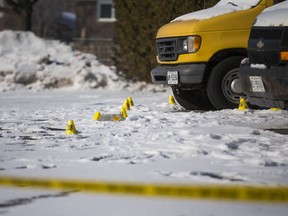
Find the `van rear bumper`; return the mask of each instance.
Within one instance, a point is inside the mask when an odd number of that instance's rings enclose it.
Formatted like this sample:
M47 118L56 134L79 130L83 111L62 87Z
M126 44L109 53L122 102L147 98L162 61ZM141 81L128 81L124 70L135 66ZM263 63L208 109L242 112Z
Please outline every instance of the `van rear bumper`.
M167 75L168 71L178 71L179 80L179 84L198 84L202 83L206 67L206 64L202 63L198 63L200 64L193 64L173 65L162 65L152 69L151 74L151 78L153 83L162 84L167 84Z
M248 64L245 65L241 65L240 72L240 76L241 84L242 88L248 99L250 103L256 105L269 108L273 107L277 107L283 109L288 109L288 65L279 66L275 66L271 68L262 69L258 68L253 68ZM255 76L260 77L263 83L265 91L260 92L256 92L252 90L252 86L250 78L251 76Z

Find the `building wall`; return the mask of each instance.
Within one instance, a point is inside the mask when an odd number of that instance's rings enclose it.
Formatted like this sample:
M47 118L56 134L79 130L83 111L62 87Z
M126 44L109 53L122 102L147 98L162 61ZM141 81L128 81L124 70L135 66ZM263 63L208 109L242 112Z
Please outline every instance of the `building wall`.
M112 65L113 48L114 44L113 41L115 30L115 22L111 21L101 21L98 17L97 12L99 11L97 7L97 0L92 1L80 1L76 3L75 8L76 18L77 16L76 23L76 38L74 38L74 47L82 51L92 53L96 55L99 61L103 63L108 65Z
M106 64L111 65L112 63L112 52L115 22L99 20L97 13L100 10L97 10L98 0L45 0L41 0L34 5L32 29L36 35L43 38L56 39L69 43L76 49L85 52L93 53L97 56L98 60ZM0 31L5 29L14 30L21 30L22 28L19 24L17 17L9 14L1 14L0 19ZM74 23L70 20L63 17L63 12L67 13L75 14L76 16ZM99 0L103 3L108 2L112 2L112 0ZM0 0L1 3L4 0Z
M75 9L77 19L76 24L76 37L85 38L113 38L114 34L115 24L115 22L98 21L100 20L98 19L97 18L97 0L93 1L82 1L77 3Z

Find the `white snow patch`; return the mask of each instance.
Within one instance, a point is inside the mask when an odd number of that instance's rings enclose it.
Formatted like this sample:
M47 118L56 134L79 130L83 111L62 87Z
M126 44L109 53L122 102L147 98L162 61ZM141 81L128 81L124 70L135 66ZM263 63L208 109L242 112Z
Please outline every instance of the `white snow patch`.
M288 1L284 1L266 9L257 17L256 22L254 25L255 26L288 26L288 15L287 17L288 11Z
M266 69L268 67L264 64L251 64L251 68L264 69Z
M195 20L203 20L222 15L230 13L237 11L246 10L251 8L256 5L261 1L259 0L251 0L247 1L239 0L222 0L213 7L206 9L186 14L176 18L172 22L176 21Z
M147 85L147 83L141 82L135 83L129 82L117 74L115 66L109 67L100 63L95 55L79 52L81 51L73 51L71 47L65 44L55 40L43 40L35 35L31 32L11 31L2 31L0 34L0 92L12 90L29 89L37 91L47 89L64 88L70 90L77 90L101 88L110 89L127 89L133 91L140 91L144 90L155 91L166 91L167 87L151 85Z

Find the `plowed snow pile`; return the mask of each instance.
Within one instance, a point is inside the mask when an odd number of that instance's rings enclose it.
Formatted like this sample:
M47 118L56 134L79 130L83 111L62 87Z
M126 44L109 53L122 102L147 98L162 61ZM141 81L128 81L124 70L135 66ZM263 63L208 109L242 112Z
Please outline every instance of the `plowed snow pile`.
M57 88L82 89L97 88L102 87L112 89L117 85L117 88L126 88L128 84L126 80L117 75L114 67L109 67L102 64L97 60L96 56L78 51L73 51L70 46L55 40L42 40L30 32L10 31L2 31L0 34L0 91L27 89L37 90ZM137 83L137 88L144 84Z

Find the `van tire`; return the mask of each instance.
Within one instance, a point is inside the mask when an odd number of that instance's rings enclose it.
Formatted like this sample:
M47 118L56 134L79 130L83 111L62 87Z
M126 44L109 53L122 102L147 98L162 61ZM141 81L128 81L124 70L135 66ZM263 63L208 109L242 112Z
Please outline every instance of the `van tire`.
M215 110L215 109L209 100L208 96L207 96L206 92L199 90L183 90L175 88L172 88L173 93L174 97L178 104L182 106L185 110Z
M230 57L222 61L215 66L212 71L208 81L207 89L207 93L210 100L214 107L219 110L224 109L233 109L238 107L241 93L236 93L232 90L231 85L231 81L239 79L240 64L244 57L242 56L233 56L235 57Z

